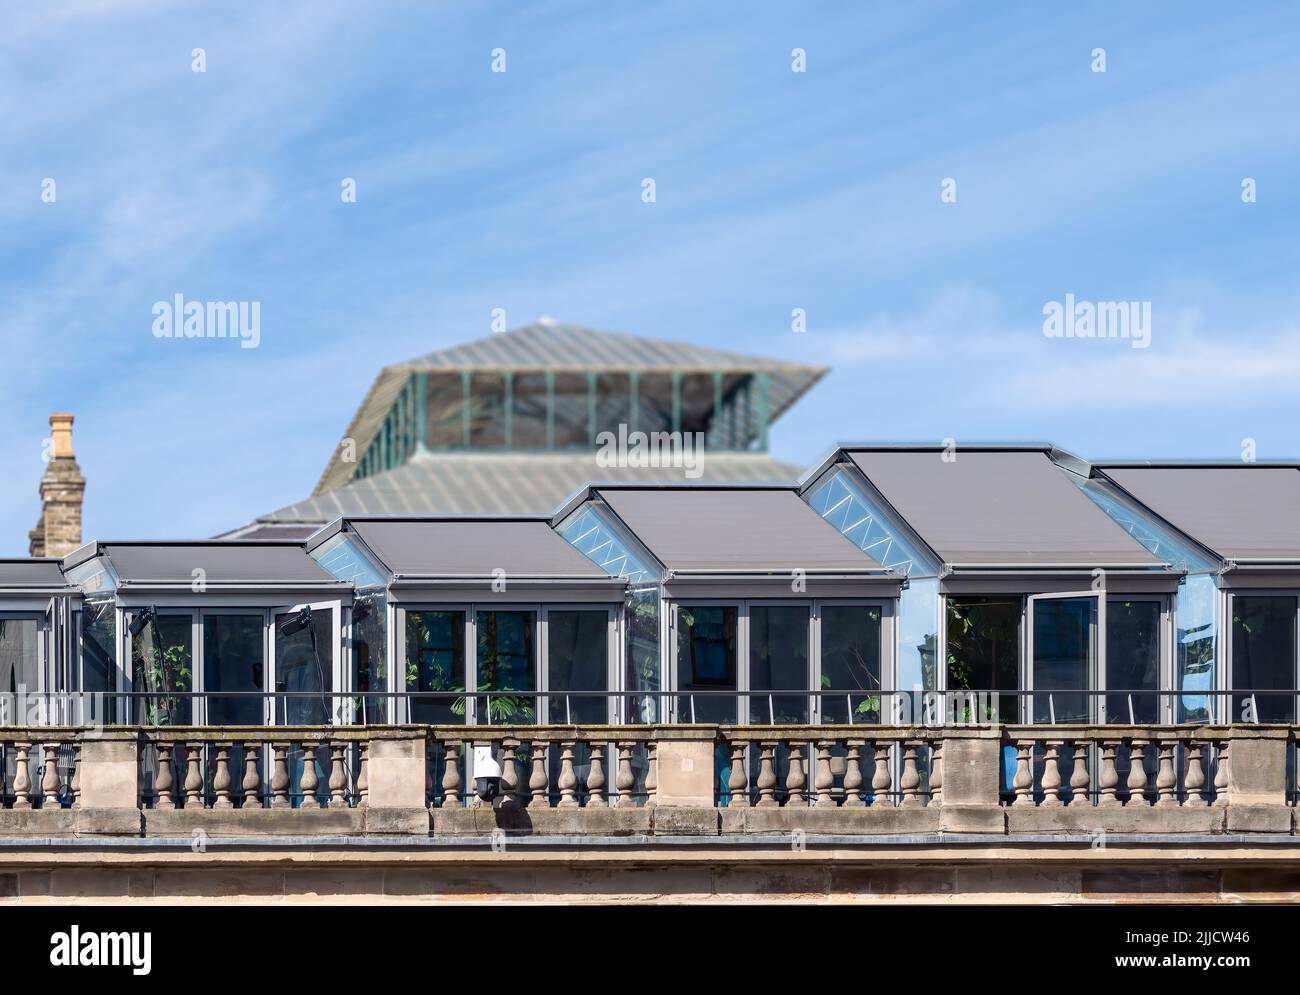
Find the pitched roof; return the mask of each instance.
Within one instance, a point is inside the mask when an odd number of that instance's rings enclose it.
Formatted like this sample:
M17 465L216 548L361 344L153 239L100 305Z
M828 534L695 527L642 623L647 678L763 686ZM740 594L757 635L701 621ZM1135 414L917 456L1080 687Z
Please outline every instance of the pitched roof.
M1300 471L1292 466L1243 465L1225 466L1098 465L1103 472L1146 506L1227 560L1267 559L1300 561Z
M684 471L675 468L600 467L593 453L442 453L418 455L402 466L315 496L257 518L257 525L277 528L288 523L322 524L339 517L477 515L548 515L576 490L590 481L684 481ZM801 468L776 461L764 453L705 454L702 464L702 481L793 482Z
M774 420L828 372L826 368L713 349L689 343L594 330L576 325L540 322L387 366L379 373L343 436L355 440L357 454L365 453L412 371L536 370L730 372L766 371L769 375L769 420ZM348 483L355 466L341 462L337 446L312 495L319 495Z
M611 576L561 538L545 520L430 520L386 519L354 521L347 523L395 576L476 576L490 579L499 568L512 578L562 576L595 579Z
M712 488L691 486L676 488L595 488L600 497L664 566L675 571L769 571L882 570L880 564L830 527L792 489Z
M1156 566L1161 562L1116 524L1064 476L1066 472L1052 462L1048 450L958 450L954 459L945 459L939 450L851 450L848 455L871 483L924 540L949 564L969 566L1015 565L1020 566Z

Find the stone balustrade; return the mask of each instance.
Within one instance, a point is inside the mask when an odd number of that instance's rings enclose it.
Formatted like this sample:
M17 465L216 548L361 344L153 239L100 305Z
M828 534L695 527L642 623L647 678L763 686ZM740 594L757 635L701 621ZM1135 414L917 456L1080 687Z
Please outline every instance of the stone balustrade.
M0 730L4 758L0 835L210 836L415 835L715 835L797 833L855 836L907 834L1293 833L1296 728L1284 726L1005 726L973 727L616 725L607 726L391 726L57 729ZM479 785L475 749L489 749L500 771L499 782Z
M140 753L140 808L148 810L206 809L223 810L353 808L367 804L368 743L364 733L341 729L290 730L260 727L243 728L212 731L170 729L146 734Z
M52 812L76 807L80 788L77 773L79 768L80 730L61 728L15 730L0 733L0 754L4 761L0 766L0 799L5 809L18 812L37 811Z

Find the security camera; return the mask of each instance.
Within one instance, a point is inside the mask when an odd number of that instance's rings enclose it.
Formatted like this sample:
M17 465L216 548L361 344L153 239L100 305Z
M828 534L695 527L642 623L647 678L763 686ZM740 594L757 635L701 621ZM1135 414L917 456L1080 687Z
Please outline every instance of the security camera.
M499 794L502 774L501 767L494 757L491 745L483 746L475 745L473 756L476 794L481 801L491 803Z

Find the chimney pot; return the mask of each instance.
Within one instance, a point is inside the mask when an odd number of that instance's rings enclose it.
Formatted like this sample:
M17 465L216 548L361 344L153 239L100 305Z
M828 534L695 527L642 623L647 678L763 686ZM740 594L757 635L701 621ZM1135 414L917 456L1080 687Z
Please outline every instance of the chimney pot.
M75 417L69 413L55 413L50 415L49 420L52 436L52 458L70 458L74 456L72 441L72 427Z

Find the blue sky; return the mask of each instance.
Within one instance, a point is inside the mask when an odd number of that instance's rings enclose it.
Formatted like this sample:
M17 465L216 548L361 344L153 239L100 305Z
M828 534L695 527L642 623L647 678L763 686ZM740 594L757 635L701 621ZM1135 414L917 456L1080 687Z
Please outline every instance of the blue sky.
M75 412L77 455L87 478L86 537L207 536L308 495L379 366L487 334L492 308L505 307L512 327L548 314L563 321L829 364L835 371L775 427L773 453L806 464L843 439L1049 439L1087 456L1238 457L1247 437L1263 459L1300 455L1300 281L1300 11L1294 4L732 3L203 3L156 0L74 0L14 6L0 25L0 426L0 555L25 554L50 410ZM152 337L152 305L180 293L189 299L261 301L261 346ZM1042 307L1069 294L1090 301L1151 301L1152 344L1043 337ZM806 309L808 333L791 333L791 309ZM342 178L357 179L357 203L341 202ZM507 72L491 73L492 49L505 48ZM957 181L957 203L941 203L941 182ZM1256 180L1257 203L1241 202L1244 177ZM206 50L207 72L191 72L193 48ZM793 48L806 50L807 72L791 72ZM657 202L641 202L644 177L656 180ZM1106 49L1106 73L1092 72L1093 48ZM57 181L55 203L40 199L45 177Z

